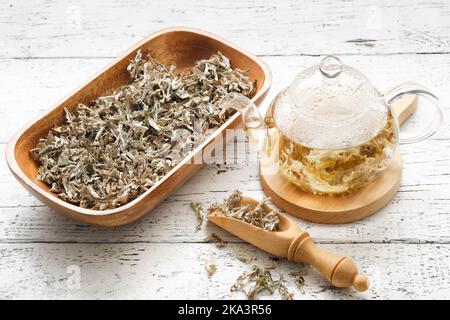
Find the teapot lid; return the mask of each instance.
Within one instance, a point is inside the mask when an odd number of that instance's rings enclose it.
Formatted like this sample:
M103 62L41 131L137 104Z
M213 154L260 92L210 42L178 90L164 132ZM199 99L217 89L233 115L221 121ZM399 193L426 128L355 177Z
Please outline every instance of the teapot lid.
M337 149L353 147L368 141L381 132L387 122L388 108L382 96L362 73L351 67L343 64L336 56L326 56L320 64L309 68L300 73L289 87L280 94L274 106L273 118L277 127L286 137L295 142L311 148L328 149Z

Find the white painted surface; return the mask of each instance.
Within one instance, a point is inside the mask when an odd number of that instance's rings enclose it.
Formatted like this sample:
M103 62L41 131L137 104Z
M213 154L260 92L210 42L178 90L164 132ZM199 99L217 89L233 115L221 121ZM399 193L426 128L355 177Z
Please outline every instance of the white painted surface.
M148 34L166 27L179 25L197 27L213 32L262 57L271 67L274 78L273 87L263 107L303 68L318 62L318 54L339 53L343 61L360 69L381 89L404 80L415 80L427 86L441 97L446 118L442 129L428 141L400 147L405 169L400 191L391 204L374 216L353 224L330 226L297 221L327 248L352 257L371 278L373 287L365 294L331 288L314 270L307 268L306 294L302 295L293 288L297 299L320 298L344 299L349 298L450 298L450 129L448 125L450 94L450 4L446 1L429 2L419 1L286 1L279 3L246 0L217 2L203 0L189 5L181 1L151 1L145 5L136 1L109 1L73 3L11 1L0 4L0 98L0 152L4 153L5 144L15 131L81 84L114 57ZM228 289L239 273L248 267L235 258L239 252L249 252L261 262L270 260L268 256L212 225L207 225L199 232L195 232L195 215L189 207L190 201L200 201L206 206L222 198L236 186L251 197L263 198L258 178L256 153L242 141L238 141L238 163L206 166L185 185L150 214L130 225L113 229L102 229L79 224L54 213L21 188L8 171L3 156L0 160L0 298L244 298L238 294L231 294ZM203 268L204 260L213 253L220 265L218 272L209 280ZM203 240L212 231L233 242L221 250ZM73 286L73 271L80 267L81 287ZM297 268L293 263L281 262L280 271L286 273Z

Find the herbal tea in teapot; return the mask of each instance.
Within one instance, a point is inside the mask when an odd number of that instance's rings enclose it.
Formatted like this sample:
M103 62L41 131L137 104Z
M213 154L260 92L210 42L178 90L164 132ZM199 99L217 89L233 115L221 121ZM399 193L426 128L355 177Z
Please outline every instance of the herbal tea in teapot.
M388 167L399 142L397 119L393 116L390 106L392 102L406 94L419 94L429 99L436 106L435 122L423 132L402 142L408 143L420 141L434 133L440 124L442 117L437 98L420 85L410 84L398 86L384 95L379 92L362 73L351 67L343 64L337 57L327 56L317 65L309 68L300 73L289 87L279 93L272 102L264 119L259 114L257 109L249 99L235 93L227 95L222 102L224 106L239 110L242 114L247 135L257 140L270 160L276 172L306 192L331 195L348 193L362 188Z
M313 148L293 141L275 127L269 129L269 141L274 142L268 146L270 154L277 154L278 159L279 173L303 190L319 194L335 194L344 193L359 189L367 184L379 172L387 167L395 151L396 141L395 123L393 117L389 114L388 120L380 133L370 140L358 146L340 149L331 149Z

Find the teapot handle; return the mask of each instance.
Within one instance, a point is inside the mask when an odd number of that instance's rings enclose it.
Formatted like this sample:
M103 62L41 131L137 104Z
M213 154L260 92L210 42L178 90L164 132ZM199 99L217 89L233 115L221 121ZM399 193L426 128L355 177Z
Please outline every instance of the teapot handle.
M438 129L441 125L443 120L443 114L441 106L438 98L426 88L421 85L413 83L405 83L397 86L387 91L384 95L385 102L391 107L392 113L395 113L395 110L392 110L392 104L399 99L404 97L408 95L419 95L424 97L428 99L432 104L434 108L434 114L432 120L425 130L422 131L411 137L405 138L400 138L399 143L402 144L407 144L419 142L433 135ZM401 124L405 120L404 117L397 115L398 120Z
M239 93L231 92L224 96L220 102L222 108L222 112L231 109L238 111L241 115L243 121L243 125L245 133L249 142L256 145L260 151L267 152L267 128L264 120L255 104L247 97Z

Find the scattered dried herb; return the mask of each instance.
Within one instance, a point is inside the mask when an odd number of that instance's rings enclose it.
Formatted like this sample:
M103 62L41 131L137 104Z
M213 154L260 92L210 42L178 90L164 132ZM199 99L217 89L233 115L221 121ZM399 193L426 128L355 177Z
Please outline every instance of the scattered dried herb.
M291 272L290 274L294 281L294 283L302 294L305 294L304 286L305 282L304 276L299 274L300 273Z
M305 294L305 288L304 290L305 281L304 277L305 277L307 273L306 270L302 270L300 271L290 272L289 274L292 278L296 286L302 294Z
M228 198L224 199L223 204L214 204L208 208L208 214L214 213L221 213L228 217L230 217L241 220L268 231L275 231L278 229L279 221L278 212L274 210L267 212L263 209L264 204L268 201L268 199L261 201L253 208L249 205L241 206L242 194L239 190L235 190Z
M282 275L280 275L280 277L278 285L278 290L280 294L282 300L294 300L294 294L288 291L288 290L285 283L284 276Z
M196 232L200 230L203 223L203 210L202 205L198 202L191 202L191 207L196 213L197 220L197 224L195 230Z
M248 299L255 300L263 293L274 294L277 290L282 300L293 300L295 295L288 290L283 274L280 274L278 279L274 279L272 275L272 270L276 269L279 265L277 257L271 257L270 264L262 266L253 265L251 270L241 274L230 288L231 292L240 291L244 292ZM214 204L207 209L208 214L223 214L229 217L235 218L246 222L269 231L277 231L279 223L278 212L273 210L267 213L263 209L264 201L257 204L253 209L249 206L241 206L242 194L239 190L235 190L225 199L222 204ZM305 293L303 286L305 281L303 277L304 272L292 272L289 274L293 279L295 284L303 295ZM205 240L213 240L217 242L218 247L224 246L224 241L214 233ZM241 261L247 263L252 261L253 257L245 253L241 253L236 256ZM208 269L205 264L208 274Z
M225 247L226 243L221 237L214 233L211 234L211 235L204 239L208 242L212 241L216 242L216 246L219 248L221 248Z
M204 266L206 271L207 271L208 277L210 277L215 274L216 270L217 272L217 267L216 262L214 258L210 259L211 260L206 261Z
M254 258L250 255L243 253L241 253L237 255L237 258L242 262L247 263L251 262Z
M293 295L287 289L284 283L284 279L281 274L278 280L273 279L271 271L256 265L253 265L251 271L245 272L240 275L232 286L230 290L233 292L240 291L244 292L249 300L257 300L260 294L266 292L272 295L277 289L282 299L293 300Z
M278 261L272 260L270 261L272 262L264 264L263 266L265 269L272 270L276 269L279 265Z
M29 152L39 165L37 178L51 187L51 191L57 194L59 198L84 208L99 210L113 209L131 201L143 193L155 184L173 168L192 150L228 119L234 111L221 109L219 102L228 92L237 92L250 97L254 94L254 83L241 70L232 69L229 59L219 52L208 59L199 61L187 73L181 74L175 73L175 66L168 67L149 57L144 59L140 50L127 69L130 75L128 83L108 92L87 104L80 103L73 113L66 109L66 120L63 125L52 128L46 137L40 139L36 147Z

